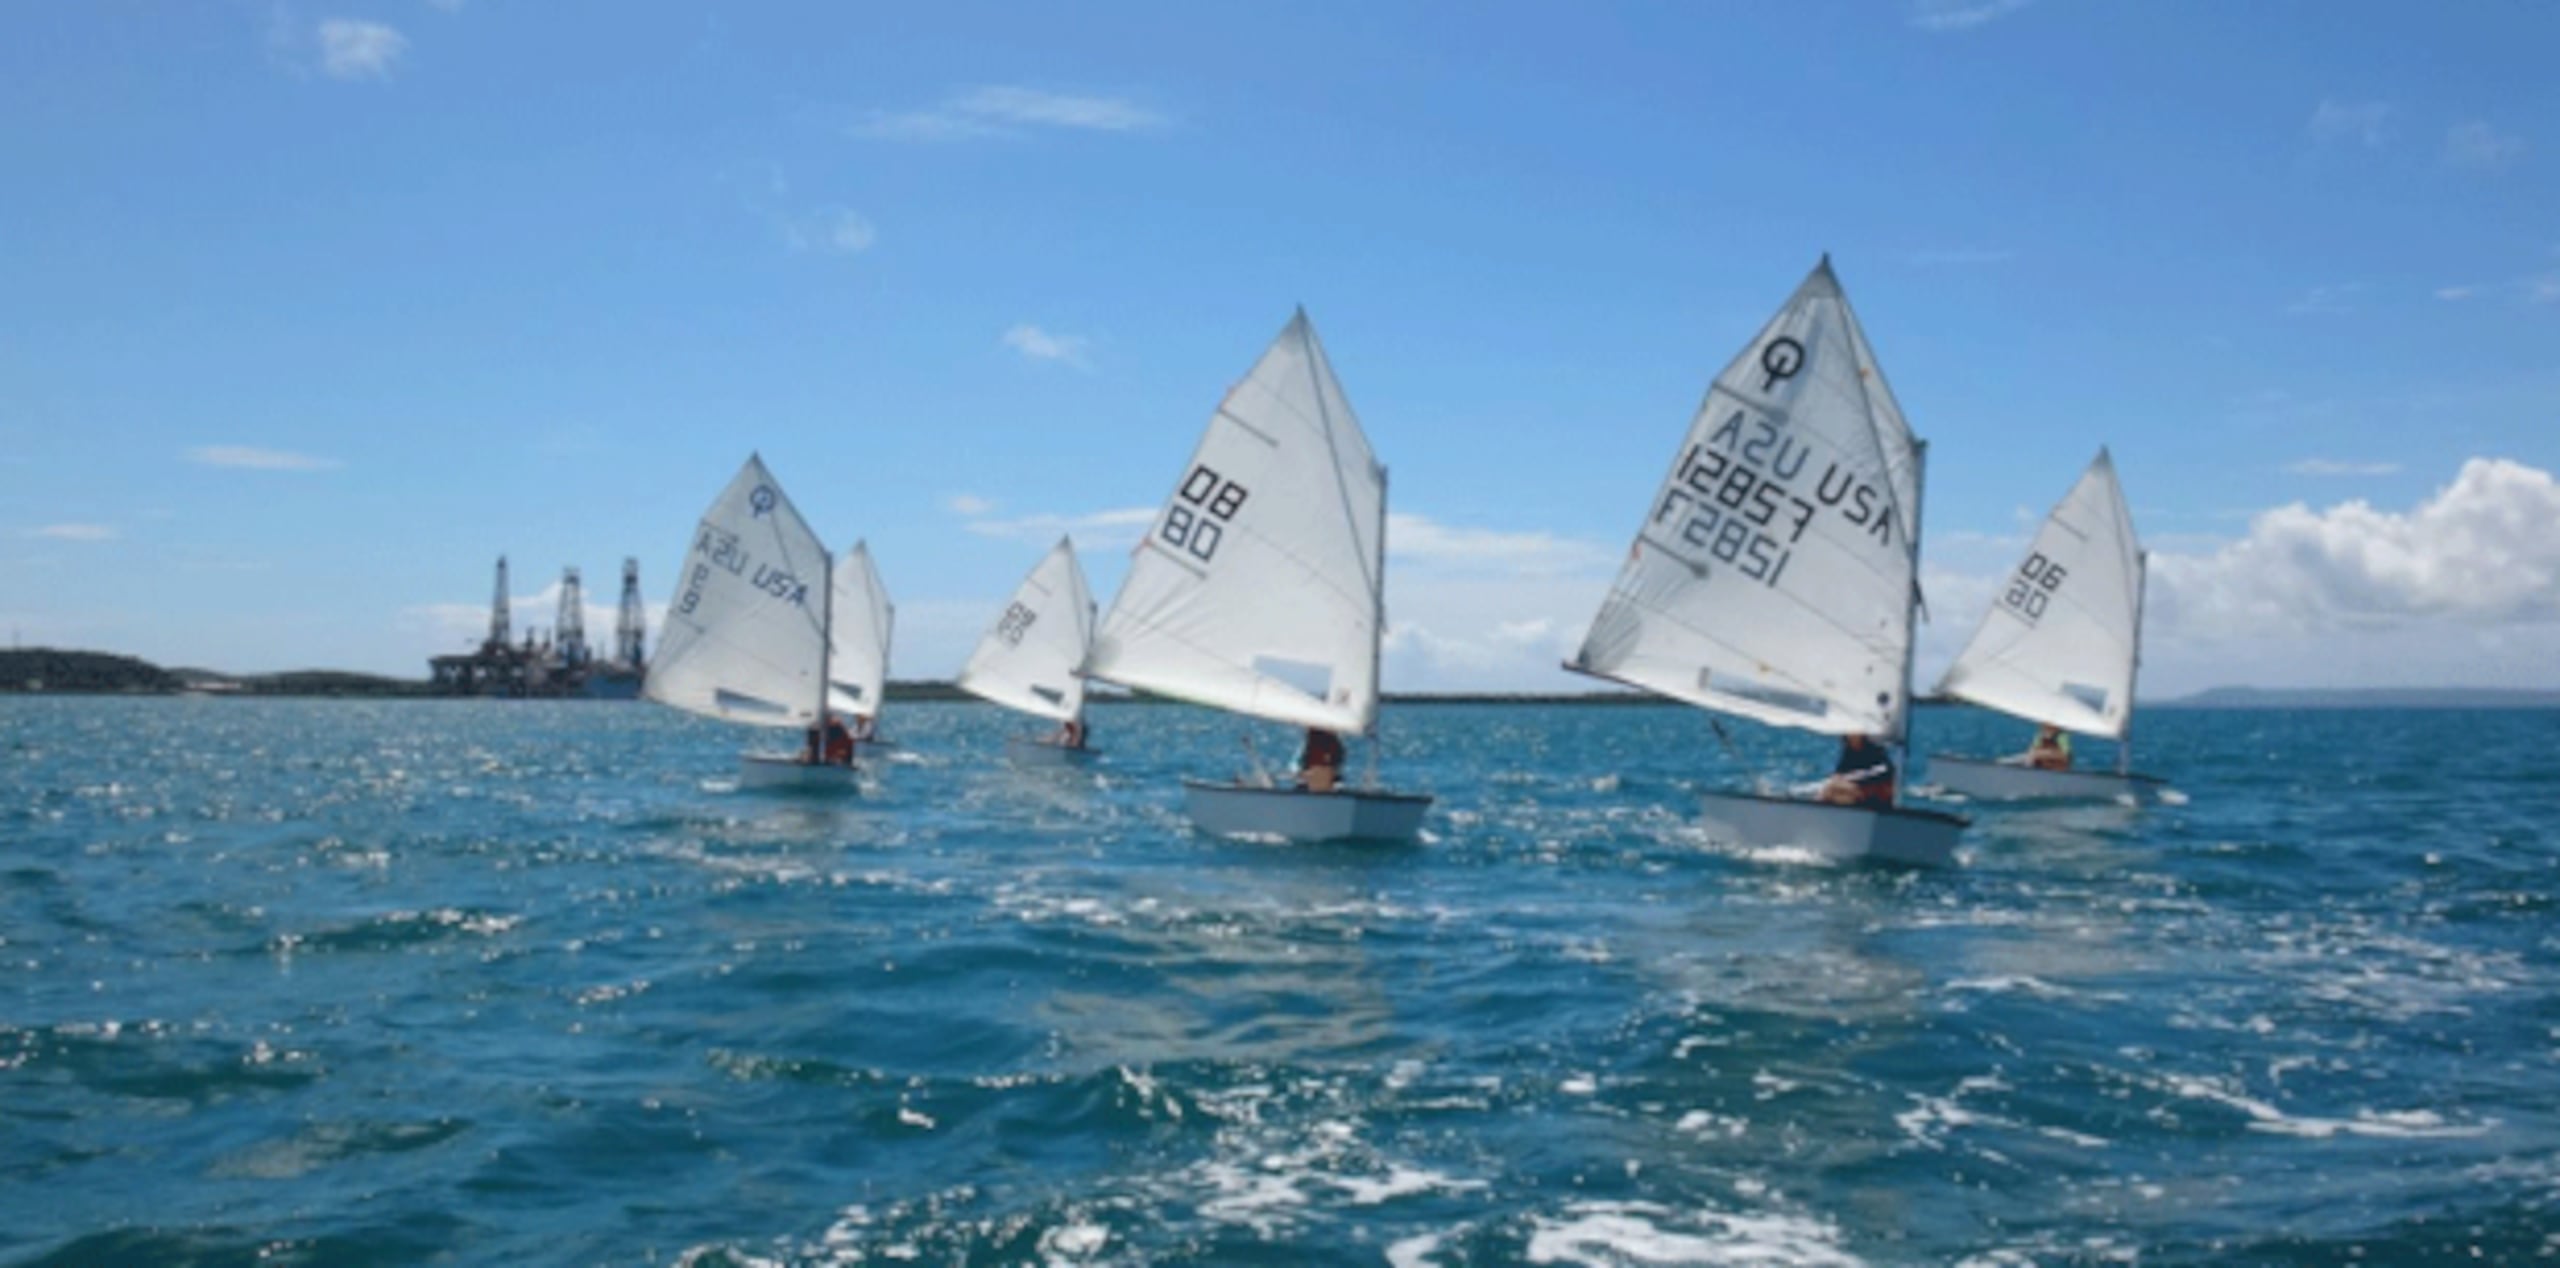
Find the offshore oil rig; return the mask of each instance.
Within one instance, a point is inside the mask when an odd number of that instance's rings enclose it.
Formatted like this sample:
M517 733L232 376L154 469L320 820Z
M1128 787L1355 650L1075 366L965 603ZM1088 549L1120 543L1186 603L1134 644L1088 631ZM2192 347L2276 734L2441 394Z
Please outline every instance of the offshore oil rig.
M490 624L486 637L469 652L430 657L431 683L438 694L487 697L637 699L645 676L646 615L640 596L637 559L626 558L612 655L599 659L585 637L582 583L576 566L564 568L557 618L549 631L527 626L520 641L512 634L507 559L498 557Z

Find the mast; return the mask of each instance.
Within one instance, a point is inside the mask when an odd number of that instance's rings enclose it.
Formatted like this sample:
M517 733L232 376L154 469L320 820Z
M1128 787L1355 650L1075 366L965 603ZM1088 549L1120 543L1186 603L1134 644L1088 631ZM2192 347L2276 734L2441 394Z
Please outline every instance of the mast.
M824 730L830 704L833 594L835 589L833 577L833 556L822 548L820 552L821 576L824 580L820 650L820 673L818 677L816 726L819 730L820 759L823 763L825 738Z
M1910 551L1912 567L1905 628L1905 648L1901 676L1902 712L1895 743L1898 750L1893 804L1899 806L1902 801L1902 787L1908 772L1909 736L1916 703L1912 696L1912 674L1916 648L1916 628L1922 600L1919 574L1922 505L1925 495L1925 466L1927 442L1914 436L1912 443L1914 485L1910 532Z
M1379 697L1369 728L1369 758L1364 778L1365 788L1376 790L1381 741L1383 697L1381 668L1384 614L1383 593L1383 571L1386 548L1387 469L1379 463L1380 499L1380 517L1378 527L1378 566L1372 571L1372 632L1370 642L1371 686Z
M2119 737L2117 772L2120 776L2129 774L2132 720L2135 712L2135 691L2141 663L2141 643L2143 612L2147 601L2148 550L2137 553L2137 600L2135 605L2132 635L2132 662L2127 678L2127 693L2124 731Z

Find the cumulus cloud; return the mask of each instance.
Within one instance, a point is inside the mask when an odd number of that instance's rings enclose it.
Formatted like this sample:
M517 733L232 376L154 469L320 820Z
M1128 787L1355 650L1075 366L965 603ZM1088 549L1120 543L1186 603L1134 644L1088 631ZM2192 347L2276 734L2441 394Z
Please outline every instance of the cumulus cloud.
M853 124L853 134L870 139L922 143L958 141L1023 135L1039 129L1127 133L1157 130L1171 122L1165 115L1123 98L1049 92L1020 86L984 86L960 92L931 108L868 111Z
M2308 124L2309 133L2314 141L2323 144L2358 144L2368 148L2381 146L2390 139L2395 111L2389 103L2378 101L2350 101L2325 97L2316 108Z
M877 241L876 227L859 213L839 207L831 207L785 221L782 228L785 243L794 251L849 255L868 251Z
M488 636L490 603L484 598L470 601L444 601L413 605L400 611L399 629L429 637L435 654L469 649ZM509 595L512 636L520 642L530 630L548 634L556 628L564 584L557 580L535 592ZM611 654L613 634L619 617L618 588L599 602L597 585L591 581L582 587L580 610L589 647L600 656ZM665 619L665 602L644 602L652 644Z
M1090 341L1082 337L1051 333L1035 325L1025 323L1010 327L1001 338L1001 342L1030 360L1057 363L1088 371L1093 369L1085 353Z
M235 469L306 472L334 469L342 465L339 460L296 452L241 445L207 445L186 450L186 459L199 465Z
M2392 462L2361 462L2319 458L2305 458L2285 465L2284 471L2292 474L2314 476L2383 476L2397 473L2401 468L2400 464Z
M2397 626L2426 622L2484 625L2560 618L2560 487L2549 472L2504 459L2476 458L2467 461L2451 483L2406 513L2381 510L2359 499L2318 511L2298 502L2260 514L2245 537L2206 556L2155 555L2155 613L2164 632L2205 639Z
M1387 545L1394 560L1449 570L1492 570L1508 574L1541 576L1580 573L1604 573L1613 568L1619 552L1603 544L1539 531L1524 532L1449 526L1417 513L1395 512L1388 516Z
M25 536L39 539L78 542L102 542L116 540L119 535L118 530L110 525L94 523L56 523L27 530Z
M1963 247L1918 250L1910 253L1907 260L1914 265L1925 267L1960 267L1985 266L2010 262L2018 256L2015 250L2003 248Z
M2444 148L2444 160L2453 166L2483 170L2506 166L2524 152L2527 145L2521 136L2501 131L2486 121L2470 121L2455 125L2447 131Z
M2033 0L1912 0L1909 11L1911 25L1928 31L1948 32L1972 29L2026 8Z
M1004 519L976 519L966 524L967 531L981 536L1046 543L1055 541L1062 534L1073 534L1081 547L1133 547L1156 516L1155 507L1132 507L1074 515L1043 513Z
M2287 306L2287 313L2298 316L2331 316L2348 314L2356 311L2356 300L2364 288L2359 282L2346 284L2314 286Z
M321 21L314 31L320 70L329 77L342 80L388 80L409 42L398 30L382 23L352 19L334 18Z
M962 516L975 517L987 515L996 509L997 503L976 495L964 493L953 495L946 500L946 508Z
M1607 575L1561 575L1503 578L1490 576L1456 577L1390 568L1387 593L1388 625L1383 641L1384 681L1394 691L1512 691L1579 692L1605 689L1595 681L1565 672L1560 666L1577 648L1610 583Z

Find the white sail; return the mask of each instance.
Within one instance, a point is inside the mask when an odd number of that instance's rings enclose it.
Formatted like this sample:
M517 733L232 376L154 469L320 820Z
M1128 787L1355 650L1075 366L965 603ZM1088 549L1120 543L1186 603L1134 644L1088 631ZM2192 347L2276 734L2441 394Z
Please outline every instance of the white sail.
M1094 633L1095 607L1070 540L1062 538L1022 582L1003 612L982 639L956 681L957 686L991 702L1034 715L1066 722L1081 715L1085 686L1080 674Z
M1384 554L1385 477L1306 317L1301 310L1217 409L1133 562L1094 643L1087 673L1127 686L1293 725L1366 733L1375 723Z
M753 455L699 522L646 676L647 698L709 717L769 726L806 726L816 720L826 636L825 611L828 558L822 544L759 459Z
M2011 715L2094 736L2119 738L2130 720L2140 606L2141 552L2110 456L2103 448L2076 484L2053 510L1968 644L1945 673L1938 691Z
M894 611L865 543L858 541L833 567L833 618L829 700L832 711L877 717L881 710L888 673Z
M1826 257L1746 348L1717 376L1648 508L1626 563L1570 667L1717 711L1820 733L1901 737L1906 719L1919 490L1919 452Z

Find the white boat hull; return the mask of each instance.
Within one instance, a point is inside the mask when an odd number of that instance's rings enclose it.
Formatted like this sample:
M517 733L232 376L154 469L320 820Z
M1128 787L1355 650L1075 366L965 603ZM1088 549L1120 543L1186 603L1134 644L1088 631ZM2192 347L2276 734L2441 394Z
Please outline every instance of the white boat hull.
M1934 754L1927 761L1927 782L1942 790L1978 801L2056 800L2156 801L2167 782L2154 776L2083 770L2048 770L2022 765Z
M1703 796L1702 821L1709 834L1723 843L1755 848L1793 847L1836 862L1878 861L1925 866L1950 864L1967 819L1934 810L1849 806L1744 793L1708 793Z
M1023 737L1008 737L1004 750L1008 762L1016 767L1049 769L1080 767L1091 764L1099 751L1089 747L1071 747Z
M1282 839L1303 842L1354 840L1409 843L1416 839L1431 796L1350 789L1315 794L1291 787L1265 788L1184 780L1185 808L1196 829L1216 835Z
M742 790L850 794L857 790L857 772L851 767L805 763L792 754L742 754L739 785Z

